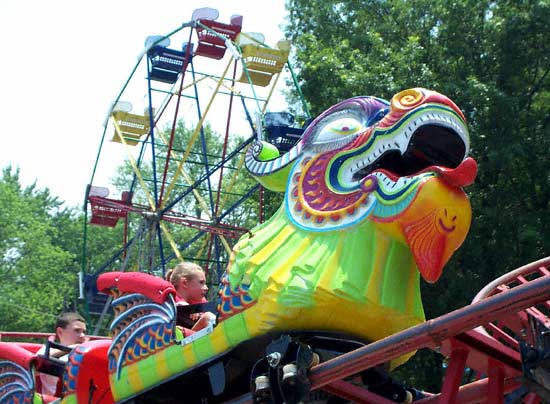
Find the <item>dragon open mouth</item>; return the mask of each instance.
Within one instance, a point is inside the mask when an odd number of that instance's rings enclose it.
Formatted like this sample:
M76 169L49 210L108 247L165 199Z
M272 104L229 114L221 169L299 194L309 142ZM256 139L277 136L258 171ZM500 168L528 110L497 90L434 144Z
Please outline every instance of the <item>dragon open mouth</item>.
M382 171L390 178L394 180L400 177L411 176L430 169L444 175L452 176L454 170L459 168L463 162L467 152L463 138L453 129L439 124L429 124L418 126L410 136L404 153L400 152L402 148L396 143L394 148L389 148L385 151L374 161L354 173L352 179L359 182L365 177L375 171ZM475 176L475 172L467 177Z

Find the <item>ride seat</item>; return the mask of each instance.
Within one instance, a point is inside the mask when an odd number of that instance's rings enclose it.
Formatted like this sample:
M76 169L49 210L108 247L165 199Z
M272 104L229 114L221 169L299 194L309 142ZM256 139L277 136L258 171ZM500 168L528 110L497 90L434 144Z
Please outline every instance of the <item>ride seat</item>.
M142 136L148 134L150 129L150 117L148 114L142 115L134 114L124 111L113 111L111 116L112 118L115 131L112 140L113 142L124 143L128 145L134 146L138 144Z
M41 393L43 397L58 399L62 394L63 382L62 380L65 367L66 361L50 356L49 351L52 348L58 349L70 354L71 348L59 344L54 342L54 337L50 337L46 344L46 350L44 354L36 355L33 359L33 363L35 368L38 372L35 377L36 387L36 391ZM45 376L52 376L57 378L56 390L54 395L50 395L43 392L42 377Z
M39 394L42 399L43 403L49 403L59 399L58 397L42 394L41 385L38 374L31 369L40 370L40 356L35 354L42 345L38 344L7 342L0 342L0 378L5 389L0 389L0 402L12 402L10 398L13 392L8 385L18 386L19 392L24 392L25 395L34 395L35 392ZM33 380L32 373L36 373Z
M243 62L246 68L243 68L241 75L237 81L245 83L249 83L249 76L252 84L265 87L269 85L273 76L280 73L288 60L290 49L290 41L286 40L280 40L277 44L275 48L270 48L263 45L263 35L256 33L241 33L238 38L237 42L241 48L242 52Z
M205 298L202 303L193 304L185 305L176 305L177 314L176 321L177 325L183 333L185 337L191 336L196 332L191 329L195 324L195 320L191 320L190 315L195 313L199 313L210 312L217 316L217 302L213 301L207 301Z
M122 204L127 205L131 205L132 193L127 191L123 192L120 199L111 199L106 197L110 194L108 188L89 185L88 192L88 197L91 207L92 215L89 223L92 224L109 227L115 227L119 219L123 218L127 218L128 210L120 206Z
M219 15L216 9L206 7L197 9L193 12L192 19L197 22L196 30L198 38L198 43L196 55L204 56L215 59L222 59L227 48L225 41L228 40L235 41L242 28L242 23L243 17L239 15L233 15L230 19L230 24L226 24L215 21Z
M148 51L148 55L150 62L149 79L170 84L174 84L178 79L180 74L185 71L189 62L193 58L192 50L193 46L188 50L189 43L185 43L183 47L183 51L179 51L161 46L154 46Z

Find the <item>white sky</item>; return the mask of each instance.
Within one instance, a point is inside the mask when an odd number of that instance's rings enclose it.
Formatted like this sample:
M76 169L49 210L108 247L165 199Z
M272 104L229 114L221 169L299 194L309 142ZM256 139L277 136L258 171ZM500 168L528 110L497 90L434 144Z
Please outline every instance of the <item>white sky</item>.
M281 28L285 22L284 0L210 0L200 1L178 0L98 0L87 2L64 0L0 0L0 41L2 52L0 67L0 106L2 125L0 152L0 168L11 164L19 169L24 186L37 180L38 187L47 188L70 206L82 206L86 185L90 180L103 129L103 124L109 108L129 76L147 36L168 34L190 20L193 9L204 7L216 8L221 13L218 21L226 23L233 14L243 14L243 32L264 32L267 44L274 44L284 37Z

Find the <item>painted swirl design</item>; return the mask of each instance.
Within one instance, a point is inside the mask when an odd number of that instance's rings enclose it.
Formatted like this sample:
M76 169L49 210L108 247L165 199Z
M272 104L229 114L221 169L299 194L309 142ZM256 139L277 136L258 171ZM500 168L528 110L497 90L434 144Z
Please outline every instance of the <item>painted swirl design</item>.
M251 144L251 149L252 155L256 158L258 158L259 157L263 147L262 143L258 141L254 141L252 145Z
M69 359L67 363L66 370L63 375L63 391L65 395L73 394L76 393L77 379L80 368L83 361L85 353L89 351L89 347L78 346L70 353Z
M175 320L176 312L174 300L171 296L163 303L156 303L146 296L139 293L121 294L116 288L112 288L111 293L118 297L111 302L116 315L111 325L111 331L113 335L113 341L109 351L109 371L120 377L120 372L123 366L127 366L166 348L172 344L175 338Z
M32 379L30 371L11 361L5 360L7 361L0 361L0 402L3 403L32 404L33 400L34 380Z
M433 211L425 216L403 226L403 230L407 238L418 266L424 268L439 268L442 266L441 259L446 244L447 238L438 228L438 211ZM428 279L432 279L432 271L427 274Z
M421 103L424 98L423 94L419 90L415 89L408 89L398 93L392 98L391 105L392 109L404 111L408 110L416 106Z

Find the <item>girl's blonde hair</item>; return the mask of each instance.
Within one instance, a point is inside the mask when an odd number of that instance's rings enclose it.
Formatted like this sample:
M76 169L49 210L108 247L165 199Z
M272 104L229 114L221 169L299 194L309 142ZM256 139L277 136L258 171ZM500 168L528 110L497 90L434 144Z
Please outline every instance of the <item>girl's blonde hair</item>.
M171 269L166 272L165 279L170 282L176 287L177 287L181 280L185 279L189 280L197 273L205 271L199 265L191 262L181 262Z

